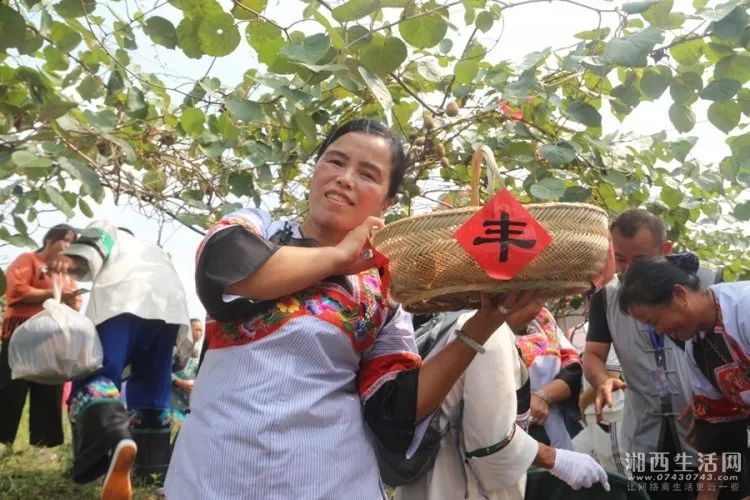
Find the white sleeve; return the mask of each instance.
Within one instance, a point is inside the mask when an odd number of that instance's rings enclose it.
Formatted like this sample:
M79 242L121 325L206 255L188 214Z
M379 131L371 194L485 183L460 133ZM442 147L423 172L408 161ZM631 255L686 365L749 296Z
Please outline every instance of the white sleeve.
M486 352L475 356L465 373L463 397L463 436L469 466L485 489L490 491L514 484L525 474L538 452L538 443L519 427L515 426L516 412L516 372L520 366L513 334L507 325L502 325L484 345Z

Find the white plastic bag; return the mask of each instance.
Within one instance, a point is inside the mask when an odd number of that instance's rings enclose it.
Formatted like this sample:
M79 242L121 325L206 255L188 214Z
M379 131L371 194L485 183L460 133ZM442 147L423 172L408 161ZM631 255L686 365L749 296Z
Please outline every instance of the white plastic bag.
M91 320L81 313L60 302L61 288L59 280L53 280L53 288L54 298L46 300L43 305L44 309L19 326L12 334L8 349L8 357L12 379L23 379L44 384L61 384L68 380L81 378L92 373L101 367L103 362L103 351L95 326Z

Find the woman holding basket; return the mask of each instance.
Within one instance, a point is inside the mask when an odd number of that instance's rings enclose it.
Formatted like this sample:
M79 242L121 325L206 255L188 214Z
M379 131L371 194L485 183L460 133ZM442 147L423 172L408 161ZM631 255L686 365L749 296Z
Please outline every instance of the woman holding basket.
M481 309L465 324L458 339L424 364L416 351L409 314L389 303L369 248L370 231L383 226L382 216L393 201L407 167L401 143L387 127L370 120L354 120L339 127L321 145L310 186L308 218L301 224L279 221L259 209L244 209L223 218L209 233L198 250L196 274L197 291L211 318L207 324L208 350L192 392L191 407L176 444L165 487L168 498L241 498L250 495L260 498L385 498L369 433L403 456L417 447L431 415L486 341L512 310L533 299L534 293L508 294L501 299L483 296Z

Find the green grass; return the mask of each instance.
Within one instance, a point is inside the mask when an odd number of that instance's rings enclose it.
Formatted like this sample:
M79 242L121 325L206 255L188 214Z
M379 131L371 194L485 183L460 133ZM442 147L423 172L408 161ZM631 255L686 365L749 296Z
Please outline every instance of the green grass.
M65 443L59 447L49 448L37 448L29 445L28 417L28 400L27 402L12 451L0 452L0 497L4 500L27 500L34 499L57 500L98 500L102 479L85 485L74 484L69 474L72 466L71 431L66 417L64 421ZM153 487L135 488L133 496L135 500L155 500L159 498Z

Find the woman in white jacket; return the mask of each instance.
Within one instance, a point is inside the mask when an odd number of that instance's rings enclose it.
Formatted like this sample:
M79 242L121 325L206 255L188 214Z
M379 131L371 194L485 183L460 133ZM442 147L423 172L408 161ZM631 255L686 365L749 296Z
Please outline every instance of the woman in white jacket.
M442 440L433 468L410 484L396 489L396 500L453 500L461 498L499 500L524 499L527 469L532 465L546 469L575 489L589 487L598 482L608 491L607 474L590 456L565 450L557 450L533 440L516 422L517 412L516 391L525 385L528 374L518 355L512 330L504 323L483 346L484 352L474 358L468 368L449 392L440 409L441 426L451 427ZM463 405L459 426L449 424L461 404ZM468 313L460 316L457 322L457 330L472 314Z

